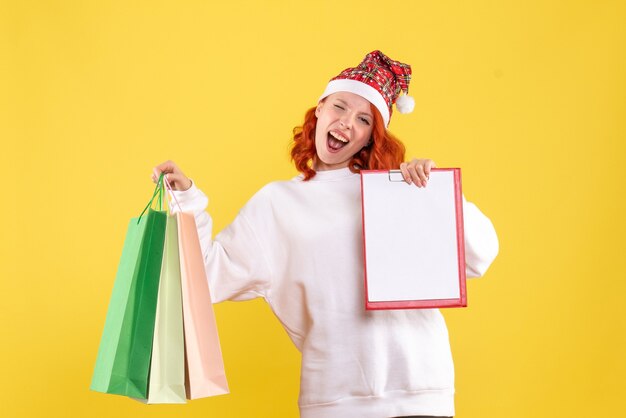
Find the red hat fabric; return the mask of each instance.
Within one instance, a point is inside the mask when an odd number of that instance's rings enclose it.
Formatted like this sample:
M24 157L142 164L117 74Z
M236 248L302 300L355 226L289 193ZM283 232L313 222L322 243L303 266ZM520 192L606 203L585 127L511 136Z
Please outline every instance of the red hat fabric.
M356 94L368 100L380 111L386 126L388 126L392 112L392 105L397 102L401 92L407 94L412 72L410 65L392 60L380 51L376 50L369 53L357 67L347 68L329 82L320 100L336 92L345 91ZM409 113L413 110L414 102L411 97L405 96L396 105L400 113Z

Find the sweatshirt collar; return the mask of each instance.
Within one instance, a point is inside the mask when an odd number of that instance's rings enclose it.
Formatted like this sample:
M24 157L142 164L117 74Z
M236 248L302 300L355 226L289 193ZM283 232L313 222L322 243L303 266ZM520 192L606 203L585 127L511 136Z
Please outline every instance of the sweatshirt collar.
M359 174L353 173L348 167L344 168L336 169L332 170L316 171L316 175L309 181L332 181L346 179L352 177L359 176Z

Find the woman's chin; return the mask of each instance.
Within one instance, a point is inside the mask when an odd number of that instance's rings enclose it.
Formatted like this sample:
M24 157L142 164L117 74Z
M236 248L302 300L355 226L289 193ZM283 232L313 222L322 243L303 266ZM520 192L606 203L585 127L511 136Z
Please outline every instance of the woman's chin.
M314 170L319 171L324 171L343 168L347 167L349 163L349 159L343 160L339 158L321 158L318 156L313 166Z

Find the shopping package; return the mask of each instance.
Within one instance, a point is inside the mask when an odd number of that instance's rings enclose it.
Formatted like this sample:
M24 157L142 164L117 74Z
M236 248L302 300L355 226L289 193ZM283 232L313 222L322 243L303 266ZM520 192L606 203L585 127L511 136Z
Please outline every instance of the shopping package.
M149 380L147 404L165 403L186 403L185 384L185 370L183 320L177 222L176 215L169 215L167 219L166 233L159 287Z
M107 393L124 395L146 399L157 301L167 217L165 212L150 208L158 196L159 207L162 207L163 185L161 178L149 203L138 218L133 218L129 223L108 309L91 385L92 390Z
M151 201L139 218L132 219L129 226L110 302L91 387L100 392L125 395L147 404L170 403L186 403L186 398L193 399L229 393L213 309L194 214L183 212L178 203L178 214L167 216L165 212L151 209L156 198L161 209L165 198L165 184L171 190L166 178L161 175Z
M187 398L193 399L224 394L229 392L226 378L215 318L201 249L194 216L190 213L178 212L177 216L182 292L187 376L186 380Z

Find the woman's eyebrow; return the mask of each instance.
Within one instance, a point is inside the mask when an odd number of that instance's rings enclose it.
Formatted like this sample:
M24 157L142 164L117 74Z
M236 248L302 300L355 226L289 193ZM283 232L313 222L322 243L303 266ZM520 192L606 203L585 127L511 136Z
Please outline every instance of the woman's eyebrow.
M373 116L370 111L366 111L364 112L359 112L359 115L371 117L369 118L373 118Z
M370 113L372 112L359 112L360 115L365 115L371 117L369 118L373 118L373 115ZM342 99L338 98L336 100L342 104L349 107L349 104Z

